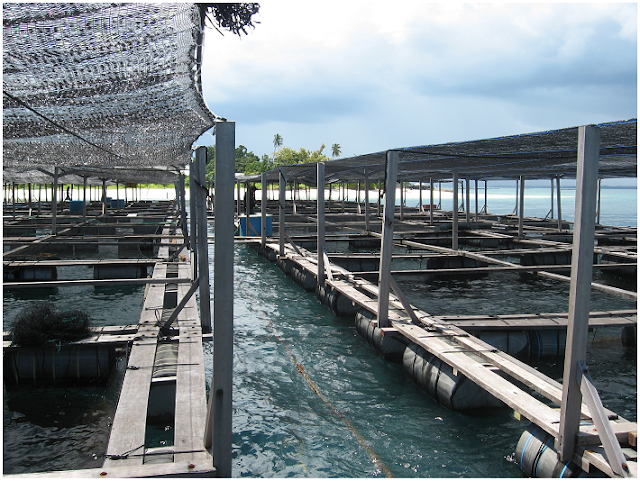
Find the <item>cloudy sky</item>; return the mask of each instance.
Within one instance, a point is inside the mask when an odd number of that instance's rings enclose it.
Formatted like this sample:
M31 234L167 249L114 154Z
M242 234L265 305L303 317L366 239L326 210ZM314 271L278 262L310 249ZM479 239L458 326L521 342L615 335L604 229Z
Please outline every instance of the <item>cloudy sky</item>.
M317 1L262 1L256 27L243 37L206 30L203 73L204 96L212 112L236 122L236 145L242 144L258 155L273 153L273 136L280 133L286 147L316 149L324 142L329 157L332 143L340 144L343 157L401 147L470 140L633 118L637 117L637 7L635 3L580 4L500 3L465 4L453 2L329 0Z

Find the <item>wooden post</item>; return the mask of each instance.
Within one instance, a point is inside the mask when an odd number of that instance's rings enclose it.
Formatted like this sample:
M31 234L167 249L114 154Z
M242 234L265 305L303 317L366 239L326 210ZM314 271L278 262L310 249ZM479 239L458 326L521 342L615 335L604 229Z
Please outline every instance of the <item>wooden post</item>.
M479 215L479 211L478 206L479 208L478 199L478 179L474 179L475 195L475 222L478 222Z
M369 192L369 178L366 169L364 170L365 194L365 231L368 232L370 231L370 215Z
M205 146L201 146L196 149L196 153L194 165L195 169L195 175L196 197L194 200L196 206L197 220L197 244L198 254L197 258L198 266L199 290L200 314L201 325L203 333L211 333L211 325L210 288L209 275L207 221L206 194L207 192L205 174L206 176L206 164L207 150Z
M580 371L578 363L586 361L586 348L588 340L588 326L590 302L595 228L595 217L596 201L595 196L598 174L600 129L594 126L581 126L578 131L578 150L576 184L576 206L573 243L567 335L565 356L559 437L557 441L558 457L563 462L567 462L573 457L580 420L582 397L577 375Z
M233 192L235 169L235 122L216 122L215 134L216 142L215 171L215 213L214 294L213 355L213 373L205 433L205 446L211 448L218 477L232 477L232 389L233 355L234 247L234 225Z
M292 203L293 215L297 214L297 205L296 201L297 187L297 181L294 181L292 187Z
M550 215L550 219L553 219L554 217L554 186L553 179L551 179L551 202Z
M419 181L419 213L424 213L423 201L422 192L422 185L423 185L422 181Z
M556 176L557 199L557 203L558 225L558 230L561 231L562 229L562 220L561 199L561 190L560 177Z
M52 201L52 233L54 236L57 232L57 228L56 224L57 218L57 192L59 171L59 167L56 166L54 169L54 180L52 192L53 192ZM15 197L14 199L14 207L15 205Z
M266 222L267 195L267 176L265 171L261 175L261 245L264 250L266 246L266 233L267 229Z
M390 327L388 316L389 299L390 287L390 271L392 256L395 206L395 196L399 155L398 151L387 151L386 191L385 195L380 260L378 290L378 310L377 315L378 327Z
M178 180L178 193L180 201L181 228L186 243L188 246L190 241L187 221L186 208L186 186L185 188L186 177L184 173L180 173Z
M465 220L467 223L470 222L470 180L467 176L465 179L466 196L465 199Z
M458 172L455 170L452 171L453 179L453 197L452 220L452 249L457 250L458 248Z
M434 194L434 185L433 178L429 178L430 184L430 205L429 209L430 217L430 225L433 225L433 220Z
M87 206L86 197L87 177L85 174L83 177L83 221L86 222Z
M41 214L41 208L42 200L41 196L42 188L42 184L39 183L38 186L38 208L37 215L40 216ZM45 192L46 194L46 190L45 188Z
M240 189L240 181L238 180L236 180L236 189L237 201L236 206L237 204L237 216L239 220L239 218L241 213L240 202L240 198L241 194Z
M517 180L516 181L516 185L515 202L514 211L513 209L512 214L516 214L518 211L519 190L519 184Z
M105 177L105 179L101 179L102 181L102 215L105 215L107 210L106 202L107 194L107 188L106 184L107 180Z
M596 219L596 224L600 225L600 219L601 199L601 179L598 179L597 184L597 198Z
M285 241L285 211L286 189L286 181L284 175L283 169L281 167L279 170L279 255L284 257L285 251L284 245Z
M322 161L317 164L317 248L317 282L320 287L324 287L325 282L324 259L323 255L325 242L325 212L324 197L325 175L325 165Z
M485 214L488 214L488 196L487 189L488 191L487 184L487 180L485 180L484 183L484 204L483 209Z
M16 191L15 182L12 182L12 207L13 217L15 220L16 216ZM56 233L54 232L55 228L55 225L53 225L52 228L52 233Z
M440 181L438 182L439 186L439 199L438 208L441 209L442 209L441 189L442 182Z
M404 220L404 182L401 181L400 184L400 221Z
M524 207L524 202L525 182L524 177L520 175L520 192L519 211L518 232L518 236L521 237L523 236L523 229Z
M195 279L198 273L197 268L198 268L197 257L198 253L196 248L197 242L197 225L196 202L196 197L195 172L196 168L193 161L190 161L189 189L190 195L190 205L189 214L190 218L189 241L190 249L192 253L192 260L191 264L192 268L192 278Z

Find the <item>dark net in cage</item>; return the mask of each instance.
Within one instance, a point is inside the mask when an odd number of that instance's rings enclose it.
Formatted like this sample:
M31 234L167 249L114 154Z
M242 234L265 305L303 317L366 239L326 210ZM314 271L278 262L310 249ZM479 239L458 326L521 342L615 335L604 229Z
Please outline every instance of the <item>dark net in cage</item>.
M90 334L90 323L87 313L78 309L58 311L51 302L37 302L21 310L11 324L11 334L13 344L24 347L36 347L40 348L61 343L77 341L86 337Z

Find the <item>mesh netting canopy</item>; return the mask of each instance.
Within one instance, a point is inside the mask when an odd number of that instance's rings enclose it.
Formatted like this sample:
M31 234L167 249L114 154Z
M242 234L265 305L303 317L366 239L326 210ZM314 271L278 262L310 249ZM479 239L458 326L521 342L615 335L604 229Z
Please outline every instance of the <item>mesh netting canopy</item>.
M482 180L491 179L516 179L521 176L531 179L542 179L556 177L575 178L577 166L578 127L482 140L394 149L399 153L398 181L450 180L454 169L458 172L459 177ZM637 119L600 124L600 138L599 177L604 178L637 177ZM386 166L386 151L325 162L325 179L327 183L364 181L365 170L371 183L384 179ZM289 181L299 181L312 184L316 183L316 164L298 164L283 167L284 176ZM268 181L278 181L278 168L267 174ZM259 180L260 176L253 176L251 180Z
M3 165L5 173L37 169L41 166L52 172L53 167L184 166L190 158L192 144L202 133L212 127L215 116L207 107L201 94L200 65L203 26L199 6L191 4L4 3L3 10ZM137 181L130 178L125 179L120 171L121 180ZM140 179L151 183L148 175ZM166 170L161 176L170 177Z

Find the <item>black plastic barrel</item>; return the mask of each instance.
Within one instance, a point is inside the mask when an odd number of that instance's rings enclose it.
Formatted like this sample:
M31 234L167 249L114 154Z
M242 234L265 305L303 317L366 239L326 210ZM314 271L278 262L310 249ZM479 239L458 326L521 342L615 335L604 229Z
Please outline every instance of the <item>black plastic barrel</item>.
M526 476L534 478L570 478L579 476L584 473L581 468L572 461L566 464L559 461L557 457L557 453L554 448L554 437L547 433L537 425L531 423L524 432L517 443L516 450L516 461Z
M410 343L405 349L403 359L403 365L410 378L424 391L442 405L453 410L465 410L492 407L505 407L504 403L461 374L453 372L453 368L415 343Z
M403 336L397 336L393 337L387 336L383 336L381 329L372 325L371 322L376 316L365 309L361 309L355 316L355 323L357 332L385 359L392 362L399 363L403 362L404 351L409 342L409 340Z

